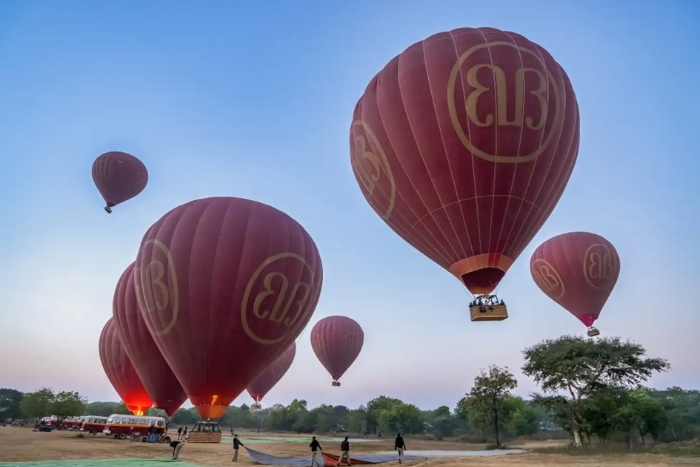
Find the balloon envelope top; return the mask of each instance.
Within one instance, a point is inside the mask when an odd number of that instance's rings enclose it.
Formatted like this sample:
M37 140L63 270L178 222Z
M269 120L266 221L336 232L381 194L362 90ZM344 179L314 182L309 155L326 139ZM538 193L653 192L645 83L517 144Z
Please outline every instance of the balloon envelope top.
M99 342L99 352L102 365L107 376L115 390L129 410L135 415L144 415L153 403L124 349L118 334L118 331L112 318L109 318L102 331Z
M320 296L323 274L321 260L314 241L299 223L286 214L270 206L246 199L219 197L195 200L173 209L156 222L146 233L141 243L134 270L137 295L146 325L170 367L203 418L219 419L230 403L270 364L292 344L311 318Z
M552 212L565 189L577 159L579 143L579 111L573 88L564 70L543 47L518 34L491 28L464 28L436 34L409 47L389 62L370 82L356 105L350 130L350 152L353 173L364 196L372 208L396 234L460 280L474 295L491 293Z
M93 162L92 171L93 180L108 208L113 207L135 197L144 190L148 182L148 171L142 161L127 153L115 151L102 154Z
M539 288L549 297L572 314L589 328L599 316L617 282L620 271L620 259L614 246L602 236L587 232L570 232L553 237L541 244L532 255L530 262L531 275Z

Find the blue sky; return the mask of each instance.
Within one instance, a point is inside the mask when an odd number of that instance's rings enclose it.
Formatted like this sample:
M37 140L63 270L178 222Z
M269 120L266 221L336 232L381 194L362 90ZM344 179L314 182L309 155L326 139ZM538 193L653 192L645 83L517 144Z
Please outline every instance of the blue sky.
M265 402L270 404L303 397L313 405L323 402L356 406L379 394L393 395L427 408L456 403L481 368L491 364L508 365L519 374L522 349L545 338L586 331L581 324L540 292L529 276L529 255L542 240L566 231L587 230L601 234L615 244L623 261L620 279L598 323L604 335L623 335L646 345L652 355L669 358L675 370L652 379L653 386L700 387L700 344L696 303L700 201L698 196L700 97L695 81L700 74L700 4L688 1L610 2L415 0L257 2L195 1L49 2L0 1L0 220L0 386L32 390L43 385L79 390L93 400L117 399L101 368L97 348L100 330L110 315L113 289L123 269L134 259L139 242L147 227L170 208L192 199L214 195L243 196L271 204L297 218L315 238L324 262L324 292L310 327L323 316L345 313L364 325L365 350L337 390L313 355L305 331L290 372ZM375 72L405 47L433 33L462 26L490 26L518 32L543 45L566 68L578 96L582 121L579 161L567 189L552 216L507 275L498 293L509 302L511 318L503 323L470 324L466 305L470 299L458 282L398 238L366 204L350 171L348 133L354 104ZM106 215L89 174L93 158L108 150L128 151L145 161L150 171L149 185L139 198ZM520 375L520 395L536 389L533 383Z

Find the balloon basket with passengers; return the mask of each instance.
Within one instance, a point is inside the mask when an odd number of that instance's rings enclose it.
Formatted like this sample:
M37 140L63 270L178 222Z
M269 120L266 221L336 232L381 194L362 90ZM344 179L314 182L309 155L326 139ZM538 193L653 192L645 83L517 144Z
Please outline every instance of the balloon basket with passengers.
M187 443L220 443L222 439L222 433L218 422L208 420L206 421L201 421L196 423L192 430L188 432L187 439Z

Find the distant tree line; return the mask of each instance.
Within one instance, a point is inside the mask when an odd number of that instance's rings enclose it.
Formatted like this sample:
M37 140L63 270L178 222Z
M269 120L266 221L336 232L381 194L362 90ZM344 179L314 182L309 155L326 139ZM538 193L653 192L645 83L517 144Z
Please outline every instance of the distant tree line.
M670 365L665 360L647 357L643 346L616 338L588 339L572 336L544 341L524 351L523 373L533 378L541 390L528 400L512 395L518 384L510 369L494 366L483 370L475 379L470 390L453 408L442 406L432 410L422 410L412 404L386 396L380 396L355 409L340 405L323 405L310 409L304 399L296 399L286 406L279 404L257 411L251 411L248 405L230 406L220 421L222 426L240 429L324 434L345 433L392 436L397 432L415 436L476 442L491 442L500 448L505 440L517 437L551 438L569 435L573 446L607 443L611 440L625 440L631 448L638 444L690 440L700 436L700 391L674 387L666 390L651 389L642 385L653 373L670 370ZM86 414L107 416L114 413L129 414L123 403L105 402L88 402L79 393L67 391L56 393L48 388L25 394L12 389L0 389L0 420L32 419L55 414L59 419ZM177 410L169 422L174 425L192 425L201 419L194 408ZM164 412L152 408L149 414L165 416Z

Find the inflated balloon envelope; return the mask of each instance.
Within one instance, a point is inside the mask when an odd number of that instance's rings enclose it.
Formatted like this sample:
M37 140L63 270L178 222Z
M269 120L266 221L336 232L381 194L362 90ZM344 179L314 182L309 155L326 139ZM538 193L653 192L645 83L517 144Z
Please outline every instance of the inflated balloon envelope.
M320 297L323 275L321 259L314 241L301 225L285 213L265 204L241 198L217 197L196 200L177 207L166 214L147 231L141 243L134 270L134 279L140 308L151 335L193 404L205 420L220 418L228 406L260 373L289 347L310 320Z
M350 132L350 151L353 174L368 204L396 234L461 281L471 293L481 296L488 306L471 306L472 321L506 319L506 308L493 294L495 288L553 211L568 182L578 155L580 131L578 104L567 73L543 47L518 34L491 28L462 28L436 34L414 44L390 61L370 82L355 106Z

